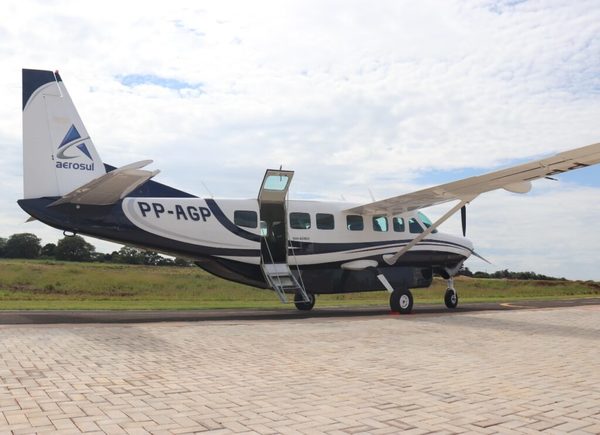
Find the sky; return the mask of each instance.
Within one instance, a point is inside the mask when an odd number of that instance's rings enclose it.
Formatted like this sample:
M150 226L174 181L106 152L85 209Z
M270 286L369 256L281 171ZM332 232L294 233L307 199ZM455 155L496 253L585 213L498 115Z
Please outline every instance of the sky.
M600 141L600 3L596 1L401 1L236 1L104 2L5 0L0 21L0 169L4 176L0 193L0 237L22 232L35 232L46 244L62 237L61 232L36 222L24 224L28 216L15 203L22 195L21 68L58 70L104 162L118 166L149 158L155 161L149 168L162 170L155 180L200 196L255 198L265 169L282 167L296 172L289 196L293 199L345 200L362 203L384 198L478 174ZM466 264L470 269L530 271L575 279L600 279L600 165L559 176L559 181L541 180L527 196L498 191L481 196L468 206L468 235L481 255L493 262L492 266L472 258ZM460 234L458 216L442 224L441 231ZM108 252L121 247L89 238L99 251ZM424 210L432 217L440 217L449 205Z

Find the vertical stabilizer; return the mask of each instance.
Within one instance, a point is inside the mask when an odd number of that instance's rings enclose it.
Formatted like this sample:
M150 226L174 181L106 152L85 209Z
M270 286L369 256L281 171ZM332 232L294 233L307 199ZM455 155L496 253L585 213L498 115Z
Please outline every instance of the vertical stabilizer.
M23 123L24 199L31 198L61 196L105 174L105 168L58 73L50 71L23 69Z

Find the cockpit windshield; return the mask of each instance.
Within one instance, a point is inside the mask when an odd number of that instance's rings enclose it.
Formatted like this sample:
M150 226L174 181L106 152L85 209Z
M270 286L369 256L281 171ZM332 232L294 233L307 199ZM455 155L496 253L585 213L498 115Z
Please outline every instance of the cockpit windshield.
M431 221L424 213L420 212L418 212L418 215L419 219L426 228L428 228L432 226L432 222ZM431 232L433 233L437 233L437 229L435 229Z

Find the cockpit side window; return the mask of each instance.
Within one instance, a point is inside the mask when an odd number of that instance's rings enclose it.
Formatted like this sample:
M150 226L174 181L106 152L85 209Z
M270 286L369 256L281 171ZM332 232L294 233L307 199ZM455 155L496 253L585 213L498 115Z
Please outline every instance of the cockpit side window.
M427 228L431 227L432 226L432 222L430 220L424 213L420 212L418 212L418 216L422 224ZM433 233L437 233L438 231L439 230L435 229L431 232Z
M416 218L412 217L413 218L410 218L408 222L409 224L409 229L410 233L420 233L424 232L424 230L419 223Z

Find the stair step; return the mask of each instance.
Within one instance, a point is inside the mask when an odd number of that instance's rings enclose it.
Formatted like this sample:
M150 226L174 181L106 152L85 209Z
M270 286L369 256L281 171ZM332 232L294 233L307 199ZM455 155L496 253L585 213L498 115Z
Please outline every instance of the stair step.
M308 301L308 297L304 288L293 274L288 264L286 263L268 263L263 265L263 270L270 286L274 289L282 303L288 303L286 292L290 292L299 293L302 297L303 300Z

